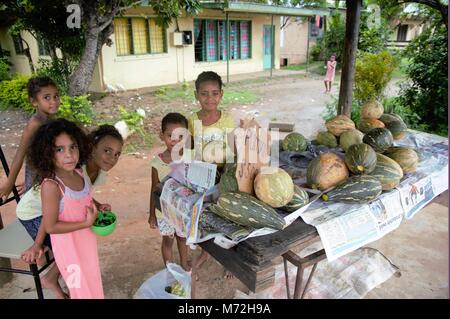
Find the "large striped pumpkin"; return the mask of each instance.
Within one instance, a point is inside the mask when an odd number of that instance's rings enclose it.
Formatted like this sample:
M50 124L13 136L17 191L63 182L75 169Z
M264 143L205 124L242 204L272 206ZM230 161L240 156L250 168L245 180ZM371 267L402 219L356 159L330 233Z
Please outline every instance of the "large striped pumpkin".
M317 134L316 140L318 144L327 146L328 147L333 148L337 147L337 140L335 136L331 133L327 131L322 131Z
M375 168L377 161L376 153L371 146L363 143L355 144L349 147L346 153L344 159L347 166L352 173L359 174L367 174L373 171Z
M294 184L289 174L281 168L270 168L264 168L256 175L254 182L254 187L257 198L272 207L276 208L284 206L290 202L294 194Z
M385 124L381 121L377 119L366 119L362 118L358 124L358 128L361 132L366 133L370 131L371 129L376 128L384 128L385 126Z
M419 161L419 158L417 154L413 149L404 147L391 147L383 154L394 160L399 164L405 174L415 172Z
M356 129L351 129L353 130L349 130L342 133L339 139L339 143L342 149L346 152L351 145L358 144L362 143L362 142L364 135L362 132Z
M292 200L285 206L282 208L289 212L293 212L309 203L309 196L306 190L303 189L296 185L294 185L294 194Z
M362 107L361 112L361 117L363 118L378 119L384 113L384 109L382 104L375 100L373 100L368 102Z
M403 173L402 169L399 164L392 159L384 155L377 153L377 163L375 169L368 175L375 177L381 182L383 190L389 190L395 188L399 184L402 177L403 177Z
M335 188L326 194L322 195L322 198L326 201L330 200L334 201L356 203L366 203L377 198L382 192L382 186L379 180L373 176L365 175L361 175L357 176L352 176L348 178L345 182L339 185Z
M286 151L301 152L305 151L307 148L307 140L302 134L295 132L291 132L293 133L290 133L283 139L282 144L282 150Z
M332 119L328 120L325 124L329 132L336 136L339 136L344 132L351 129L355 129L355 123L348 117L344 115L338 115Z
M307 184L312 188L323 190L327 189L336 185L344 181L348 178L349 173L344 161L337 155L333 153L324 153L314 158L308 165L307 172Z
M391 133L388 129L384 128L375 128L366 133L363 138L363 143L365 143L369 145L377 152L382 153L387 150L387 149L393 145L393 137Z

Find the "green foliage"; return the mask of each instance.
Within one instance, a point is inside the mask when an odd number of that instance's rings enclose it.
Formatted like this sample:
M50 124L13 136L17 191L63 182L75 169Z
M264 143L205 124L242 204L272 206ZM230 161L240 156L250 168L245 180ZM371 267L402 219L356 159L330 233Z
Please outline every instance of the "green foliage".
M434 30L427 30L411 42L404 52L404 55L410 62L406 69L406 73L410 81L401 89L399 102L404 108L408 108L420 117L418 123L427 127L429 131L441 134L446 135L448 131L448 87L448 74L447 76L448 64L447 31L444 26Z
M61 96L61 100L60 105L58 112L58 116L74 122L78 124L83 124L87 125L94 124L93 119L95 114L93 110L93 105L89 99L89 95L85 95L73 97L65 95L66 96Z
M372 99L382 99L384 91L388 83L392 77L392 73L396 66L396 59L386 50L377 54L362 52L357 59L356 63L355 82L354 97L360 105Z
M322 118L326 121L327 121L337 116L338 112L338 97L334 96L332 96L332 100L327 104L325 109L321 114ZM361 118L361 114L360 116L362 106L357 100L353 99L352 102L352 106L351 117L352 121L356 124L360 121Z
M75 66L73 62L71 63L67 63L58 58L53 60L41 59L39 61L39 67L36 75L43 76L47 76L51 78L57 84L60 94L64 95L68 94L69 84L69 76L73 71Z
M342 61L342 57L344 49L345 29L345 23L340 13L336 11L331 14L330 23L325 33L323 43L324 51L322 52L323 60L328 60L332 54L336 54L336 59L338 63Z
M10 71L10 67L7 59L2 57L0 57L0 81L8 80L12 79L11 78L9 71Z
M178 18L181 14L184 9L188 14L193 15L197 15L201 8L199 1L195 0L150 0L149 3L151 5L152 9L157 15L156 21L158 25L162 26L164 28L168 28L173 20ZM178 30L178 24L177 27Z
M28 98L27 85L29 78L28 76L17 76L12 79L0 82L0 109L5 109L9 107L21 108L22 109L29 113L33 113L35 111L35 107L31 104Z
M127 124L131 131L136 131L144 135L143 129L143 116L137 112L136 111L130 112L127 111L124 106L119 105L118 108L121 118L121 120L125 121L126 125Z

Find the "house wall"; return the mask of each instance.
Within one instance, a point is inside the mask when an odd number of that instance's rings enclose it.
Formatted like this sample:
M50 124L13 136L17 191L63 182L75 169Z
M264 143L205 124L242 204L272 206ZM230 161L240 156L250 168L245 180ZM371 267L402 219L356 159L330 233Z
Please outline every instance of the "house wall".
M403 21L398 20L394 20L391 25L395 26L394 30L391 35L390 38L391 45L402 47L409 45L406 43L411 41L423 32L425 26L422 21L416 20L408 19ZM408 28L406 36L406 42L397 42L398 30L399 32L398 24L400 23L403 25L408 25Z
M174 22L166 31L167 41L167 53L123 56L117 56L115 43L110 47L104 46L102 50L100 76L91 84L91 89L105 88L107 84L114 85L120 84L127 89L132 89L169 84L186 81L194 81L200 72L212 70L225 77L227 73L227 61L201 62L195 62L195 49L194 44L180 47L175 47L171 38L175 28ZM239 19L251 21L251 58L244 60L229 60L229 75L263 71L263 25L271 25L271 17L266 15L229 13L229 20ZM279 17L274 16L275 34L275 50L274 67L278 70L280 53L279 46L280 37L279 26ZM193 17L184 16L177 20L181 31L190 30L194 33ZM225 14L215 10L203 10L197 18L226 19ZM135 8L128 11L124 16L153 16L150 8ZM99 82L102 77L104 85ZM114 33L111 37L114 43Z
M27 56L24 54L16 54L16 53L12 36L8 32L8 30L5 26L0 29L0 40L1 46L4 50L8 50L10 53L9 59L12 64L11 69L11 74L16 74L31 75L31 70ZM38 45L36 40L29 32L21 31L21 37L29 44L30 48L31 57L33 62L34 68L37 69L39 64L39 58L47 58L39 55ZM26 44L24 42L23 46L26 48Z
M281 31L283 40L280 46L280 59L288 59L287 64L298 64L305 63L307 59L308 33L308 21L304 19L296 19L295 17L291 17L284 28ZM310 49L314 42L310 42Z

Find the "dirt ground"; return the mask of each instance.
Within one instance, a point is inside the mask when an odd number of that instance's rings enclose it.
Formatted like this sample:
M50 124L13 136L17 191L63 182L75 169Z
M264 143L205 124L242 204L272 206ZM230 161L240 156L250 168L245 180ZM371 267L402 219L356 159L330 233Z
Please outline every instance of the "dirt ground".
M143 148L128 154L123 154L117 165L109 173L106 185L94 189L94 196L98 201L110 203L118 216L118 227L112 235L98 238L98 244L104 289L106 298L132 298L135 292L144 281L164 267L160 252L161 240L158 230L151 230L147 224L150 188L150 168L149 163L152 155L161 150L161 144L156 141L152 148ZM310 138L320 129L324 127L324 122L320 115L332 97L323 93L324 88L322 78L306 77L299 73L263 81L256 85L249 81L246 88L255 92L261 98L257 103L246 105L230 105L229 109L236 120L246 114L253 114L264 125L271 120L295 122L295 130ZM194 108L194 104L188 105L182 101L177 101L161 106L151 90L123 92L105 97L96 103L96 109L106 117L111 115L108 111L108 106L121 104L135 109L141 106L153 115L146 121L146 128L149 132L156 133L165 109L179 109L183 111ZM211 257L199 271L199 280L197 284L197 298L233 298L236 289L248 292L244 285L234 278L224 280L222 267ZM13 110L0 113L0 143L9 163L11 163L27 118L23 113ZM6 286L0 290L0 298L35 298L32 279L22 275L12 286ZM15 202L1 207L1 214L4 224L10 223L15 217ZM191 258L200 253L198 249L190 252ZM338 93L336 85L333 89L334 96ZM18 180L24 179L22 171ZM174 256L178 255L174 244ZM51 298L51 293L46 292L47 296ZM33 288L30 293L26 288Z

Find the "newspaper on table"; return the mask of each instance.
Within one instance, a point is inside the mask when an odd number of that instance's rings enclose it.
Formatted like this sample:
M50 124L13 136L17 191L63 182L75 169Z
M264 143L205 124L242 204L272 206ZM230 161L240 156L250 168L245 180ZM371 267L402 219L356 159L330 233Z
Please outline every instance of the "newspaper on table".
M329 261L334 260L354 250L378 239L395 229L398 228L404 218L408 219L413 217L422 207L448 188L448 139L421 132L410 131L406 137L399 141L395 141L395 146L413 147L418 154L420 161L416 172L405 175L398 187L381 195L375 200L368 204L349 204L318 201L313 204L306 210L301 213L302 220L316 227L321 239Z

